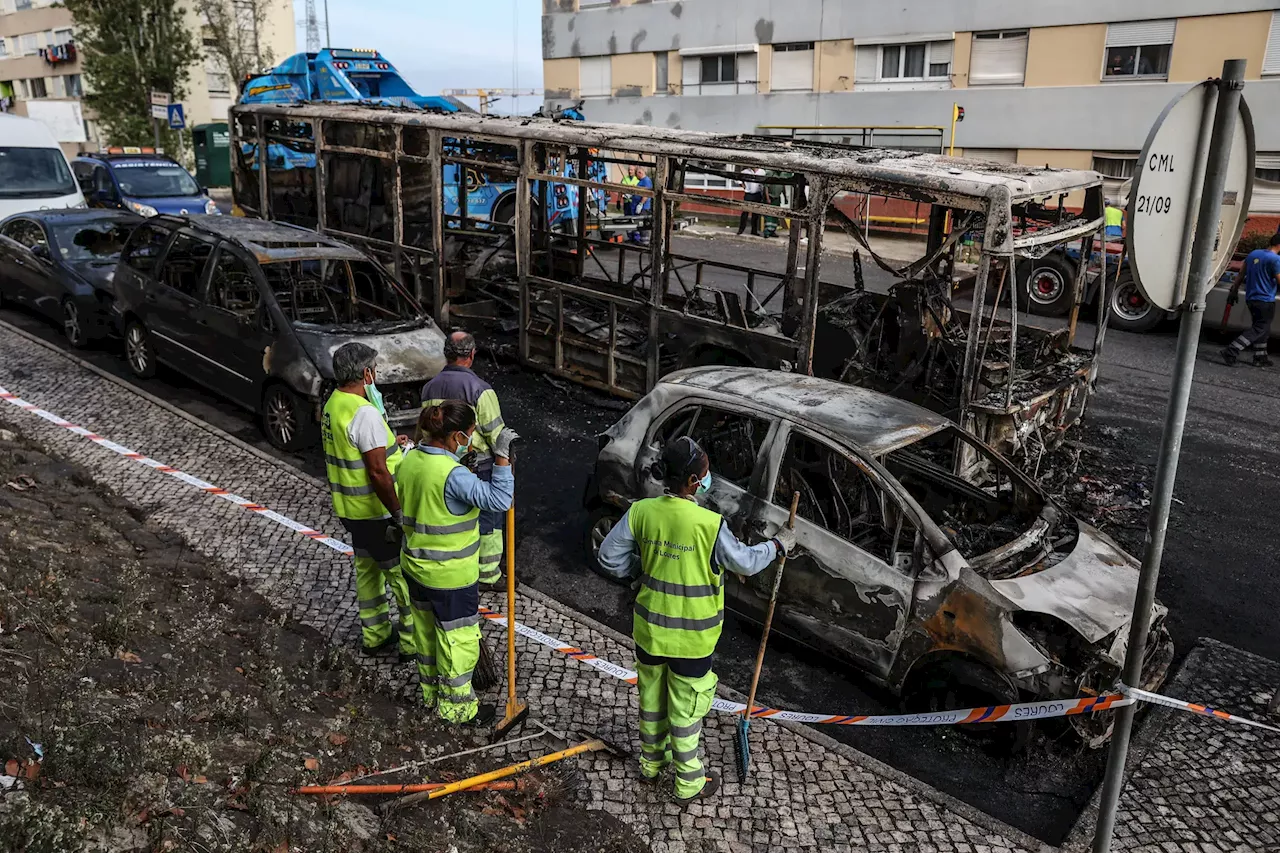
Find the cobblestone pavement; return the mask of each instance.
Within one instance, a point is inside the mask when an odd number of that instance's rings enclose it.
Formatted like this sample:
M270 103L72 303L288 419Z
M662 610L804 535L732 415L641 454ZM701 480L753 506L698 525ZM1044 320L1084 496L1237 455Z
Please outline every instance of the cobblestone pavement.
M1128 780L1122 794L1113 849L1127 853L1217 853L1280 850L1280 735L1242 725L1231 724L1163 707L1154 707L1142 723L1130 751ZM1160 692L1172 697L1204 704L1273 725L1280 723L1272 708L1280 685L1280 664L1206 637L1188 654L1177 674ZM1075 852L1089 849L1098 812L1096 796L1061 849Z
M580 794L591 808L604 809L626 821L657 851L765 850L878 851L947 851L987 853L1040 849L1039 843L829 738L799 726L758 720L752 727L752 775L748 784L736 781L732 719L717 714L708 719L703 741L712 766L722 767L726 781L720 796L682 811L664 793L640 784L632 764L603 754L581 762L586 781ZM230 566L283 611L326 634L336 644L354 646L359 640L350 560L279 525L120 456L16 408L0 405L0 416L57 455L87 467L99 481L142 509L153 522L184 533L192 547ZM228 489L333 536L343 538L322 483L258 453L222 433L169 410L124 384L106 380L61 353L0 326L0 384L28 401L164 463ZM517 644L522 689L535 717L563 731L596 731L638 749L634 690L544 647L521 641ZM629 640L531 590L517 603L519 621L615 662L629 666L633 660ZM413 696L410 667L383 663L378 667L389 688ZM492 625L487 638L495 650L505 649ZM484 603L499 610L503 603L487 595Z

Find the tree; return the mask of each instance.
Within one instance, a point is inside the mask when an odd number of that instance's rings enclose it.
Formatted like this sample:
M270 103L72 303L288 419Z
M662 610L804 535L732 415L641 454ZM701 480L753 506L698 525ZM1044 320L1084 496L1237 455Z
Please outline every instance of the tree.
M273 0L194 0L194 7L204 23L203 39L205 46L221 60L237 93L247 76L270 66L273 62L272 50L261 43L261 34Z
M88 87L83 100L94 110L111 143L123 145L152 145L153 133L149 93L153 90L170 92L178 102L184 97L189 66L195 53L195 42L185 25L179 0L62 0L75 20L77 45L82 56ZM176 151L180 146L180 134L163 127L161 141L167 150Z

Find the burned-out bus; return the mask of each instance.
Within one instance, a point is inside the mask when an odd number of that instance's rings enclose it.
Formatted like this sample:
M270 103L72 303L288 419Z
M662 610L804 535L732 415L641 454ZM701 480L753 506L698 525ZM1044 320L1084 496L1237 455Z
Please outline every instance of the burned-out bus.
M1034 455L1058 441L1086 408L1105 328L1105 315L1086 348L1075 341L1084 270L1075 282L1076 304L1063 328L1033 327L1017 310L1016 284L1022 269L1057 246L1079 242L1086 256L1103 226L1102 178L1093 172L964 160L938 155L747 135L720 135L671 129L320 104L291 106L261 104L232 108L234 199L243 214L297 223L353 243L379 259L431 309L441 326L487 324L511 334L522 363L624 398L637 399L673 368L716 363L752 365L830 377L892 393L947 414L1005 453ZM917 206L929 223L928 240L919 258L903 265L873 252L849 199L896 198ZM674 230L695 211L699 217L759 215L778 225L771 260L740 263L724 240L688 240ZM471 186L515 183L513 220L481 219L445 203L446 184L461 172ZM559 220L556 187L571 187L601 202L566 228ZM705 188L741 180L746 169L767 189L764 203ZM302 155L260 168L244 153L278 145ZM893 277L887 292L865 287L862 262L875 263ZM622 185L627 167L645 169L653 187ZM629 200L623 217L608 202L623 195Z

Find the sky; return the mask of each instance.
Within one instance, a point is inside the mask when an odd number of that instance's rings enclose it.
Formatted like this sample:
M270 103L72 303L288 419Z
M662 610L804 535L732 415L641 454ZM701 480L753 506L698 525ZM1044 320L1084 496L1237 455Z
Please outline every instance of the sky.
M541 3L536 0L328 0L329 32L334 47L376 48L393 63L410 85L421 94L437 94L444 88L513 88L513 79L518 81L517 88L542 90L541 45ZM298 51L305 50L305 0L295 0ZM524 97L517 103L518 112L530 112L540 104L541 97ZM325 41L325 0L315 0L320 21L321 41ZM510 103L504 100L495 106L496 113L509 110Z

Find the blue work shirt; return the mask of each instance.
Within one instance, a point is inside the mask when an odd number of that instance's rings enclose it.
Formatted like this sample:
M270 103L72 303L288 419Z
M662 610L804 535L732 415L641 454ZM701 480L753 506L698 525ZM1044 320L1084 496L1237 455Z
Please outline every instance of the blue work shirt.
M752 576L766 569L777 557L777 546L772 540L751 546L741 543L728 529L722 520L713 551L713 560L720 569L744 576ZM636 570L640 559L638 545L629 525L629 509L612 529L600 546L598 554L599 565L605 573L618 578L628 578Z
M514 475L511 466L498 466L494 465L492 479L489 483L482 480L464 466L456 467L447 477L444 489L445 504L451 513L463 516L473 508L495 512L505 512L511 506L514 494ZM428 453L453 457L448 451L420 442L414 449Z
M652 207L652 199L647 197L641 197L637 196L635 199L635 214L649 212ZM653 182L647 175L639 179L637 186L641 188L653 189Z
M1259 249L1251 252L1245 259L1241 273L1245 280L1245 301L1275 302L1277 293L1277 275L1280 275L1280 255L1265 249Z

